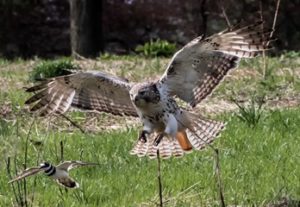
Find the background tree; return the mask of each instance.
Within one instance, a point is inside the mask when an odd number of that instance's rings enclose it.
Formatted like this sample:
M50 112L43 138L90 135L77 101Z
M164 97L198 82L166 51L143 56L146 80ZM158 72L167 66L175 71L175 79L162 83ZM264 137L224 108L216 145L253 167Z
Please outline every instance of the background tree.
M85 57L94 57L99 55L100 50L101 52L103 48L102 33L102 0L70 0L70 25L71 45L72 55L79 55Z

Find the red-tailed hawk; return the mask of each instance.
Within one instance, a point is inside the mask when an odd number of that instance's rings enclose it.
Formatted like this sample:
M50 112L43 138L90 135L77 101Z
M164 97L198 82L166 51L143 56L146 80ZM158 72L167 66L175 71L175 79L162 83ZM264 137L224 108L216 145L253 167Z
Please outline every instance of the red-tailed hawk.
M28 100L25 104L33 104L31 111L36 111L43 115L56 113L61 114L66 112L71 106L82 109L95 110L116 115L139 116L143 124L143 129L138 140L131 153L143 156L155 157L158 148L162 157L179 156L194 149L199 150L211 143L224 127L222 122L209 120L178 106L174 98L177 97L187 103L193 108L211 93L229 71L237 66L240 58L251 58L256 56L268 47L271 30L262 30L262 21L249 26L229 29L205 38L198 37L191 41L174 55L162 77L158 81L139 83L130 83L126 80L101 72L83 72L49 79L26 90L30 92L38 92Z

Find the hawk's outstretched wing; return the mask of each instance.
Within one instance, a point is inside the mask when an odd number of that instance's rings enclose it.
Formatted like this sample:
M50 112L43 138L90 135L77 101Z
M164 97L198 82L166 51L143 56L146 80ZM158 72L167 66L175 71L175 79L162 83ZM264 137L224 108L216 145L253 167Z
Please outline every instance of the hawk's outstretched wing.
M116 115L138 116L134 107L131 102L129 92L131 86L127 81L117 77L101 72L82 72L69 75L52 78L42 82L41 83L26 90L29 92L38 92L30 98L24 103L31 104L35 103L31 109L31 111L38 111L42 116L54 113L64 113L72 106L82 109L106 112Z
M249 58L254 57L267 48L270 40L270 34L272 31L262 29L263 22L257 22L255 24L237 29L226 30L217 34L211 36L205 39L199 37L193 40L176 53L173 57L160 81L168 90L170 94L175 95L189 104L193 107L197 105L202 100L213 91L230 69L234 69L241 58Z

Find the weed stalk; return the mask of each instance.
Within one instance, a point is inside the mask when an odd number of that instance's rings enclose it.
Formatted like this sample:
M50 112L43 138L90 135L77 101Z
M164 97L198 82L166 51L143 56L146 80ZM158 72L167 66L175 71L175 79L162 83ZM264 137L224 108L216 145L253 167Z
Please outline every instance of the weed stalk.
M226 21L227 25L229 29L232 28L232 24L231 24L226 12L225 7L224 9L223 1L221 1L223 0L219 1L219 5L221 6L222 14Z
M219 150L217 149L214 150L215 154L215 167L216 181L219 191L220 206L222 207L226 207L225 202L223 191L223 188L221 178L221 172L219 158Z
M161 173L161 164L160 157L159 148L157 151L157 162L158 164L157 173L159 193L159 206L162 207L163 207L163 201L162 188Z
M9 156L6 161L5 159L6 163L6 165L7 173L11 181L11 179L12 179L10 163L11 163L10 158ZM19 204L20 202L19 198L14 185L12 184L11 184L13 192L16 202L17 203Z
M60 159L62 163L64 160L64 148L63 141L60 141Z
M85 132L85 130L81 128L83 127L80 126L76 123L70 119L70 118L63 114L60 114L63 118L69 121L73 126L77 128L84 134Z
M189 128L194 135L199 139L205 143L206 143L206 145L212 149L215 155L214 157L215 161L215 173L214 173L216 176L217 185L219 193L220 201L220 206L222 207L226 207L225 201L222 184L221 171L219 161L219 153L218 149L214 148L209 142L208 144L206 140L205 140L199 136L198 135L193 129ZM184 126L185 126L180 120L176 120L180 123ZM187 125L186 127L188 128Z

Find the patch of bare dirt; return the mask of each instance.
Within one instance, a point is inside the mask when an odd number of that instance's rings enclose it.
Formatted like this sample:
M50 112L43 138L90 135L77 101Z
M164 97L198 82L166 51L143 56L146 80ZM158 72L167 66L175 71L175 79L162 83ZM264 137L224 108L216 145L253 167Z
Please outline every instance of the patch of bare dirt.
M12 107L11 103L7 101L7 102L2 103L4 104L0 104L0 118L5 118L3 119L10 117L12 113Z

